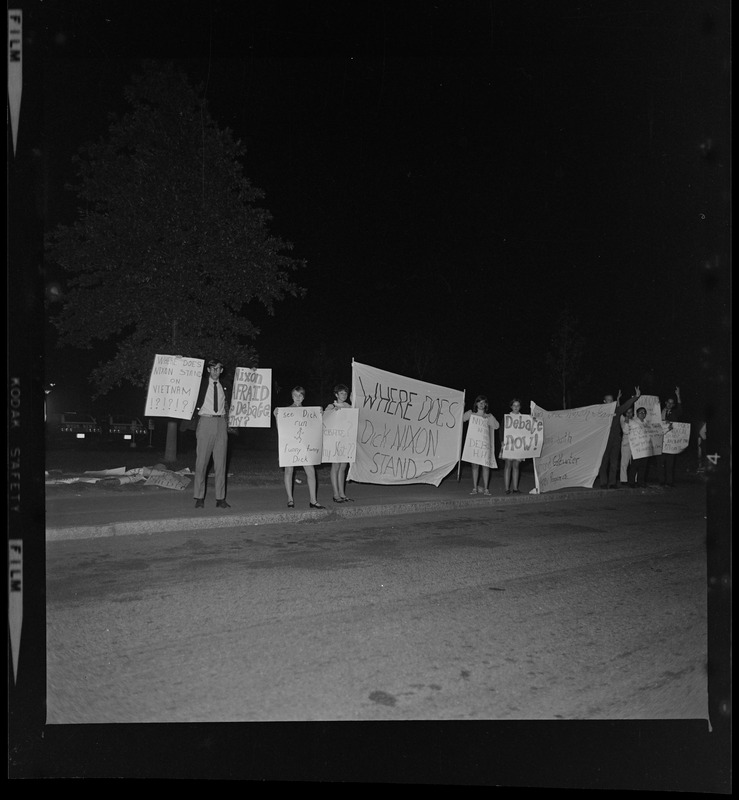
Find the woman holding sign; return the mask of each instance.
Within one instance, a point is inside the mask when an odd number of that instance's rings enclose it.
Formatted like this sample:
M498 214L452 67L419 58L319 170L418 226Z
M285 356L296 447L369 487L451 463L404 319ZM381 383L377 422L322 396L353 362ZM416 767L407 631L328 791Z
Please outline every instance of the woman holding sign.
M317 485L315 467L309 464L304 464L303 468L306 473L310 497L310 508L315 509L323 509L326 508L317 502ZM284 469L284 483L288 499L287 508L294 508L293 487L293 483L294 467L286 466ZM295 386L291 391L293 402L289 408L301 407L305 396L305 389L301 386ZM274 416L278 417L278 410L276 407L274 411Z
M333 490L333 501L336 503L353 502L352 498L348 498L345 493L345 478L348 462L333 462L331 466L330 476ZM343 384L337 384L334 388L335 401L327 406L325 410L337 410L343 408L350 408L351 406L347 399L349 394L349 390L347 386Z
M519 488L520 469L519 467L521 459L504 458L504 481L506 494L519 493ZM513 398L510 402L510 410L509 415L514 416L520 416L521 401L517 398Z
M489 443L487 451L491 456L494 450L494 431L500 428L499 423L495 417L488 410L488 401L487 397L483 395L478 395L475 400L472 409L465 412L463 416L463 421L468 422L473 415L483 418L487 424L489 435ZM489 496L490 467L486 465L482 465L483 488L478 487L480 467L478 463L472 462L472 471L473 489L470 494L475 495L479 493Z

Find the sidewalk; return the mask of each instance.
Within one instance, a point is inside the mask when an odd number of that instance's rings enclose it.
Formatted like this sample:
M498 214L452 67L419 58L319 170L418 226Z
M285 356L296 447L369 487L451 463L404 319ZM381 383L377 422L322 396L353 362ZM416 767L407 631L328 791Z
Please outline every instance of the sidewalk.
M284 485L254 486L244 482L230 481L227 490L228 509L216 508L212 476L209 480L204 509L195 509L191 486L183 490L162 489L158 487L126 486L115 489L91 485L49 486L46 495L46 541L140 534L206 528L218 528L302 522L309 520L382 516L523 503L537 503L586 498L629 496L633 489L610 490L575 488L537 495L528 493L534 488L533 473L521 475L520 494L505 495L501 475L491 480L491 496L470 495L470 481L450 475L437 487L425 484L389 485L348 483L347 494L354 502L338 504L333 502L330 487L319 485L318 500L326 510L310 510L308 490L305 484L294 486L295 508L288 510Z

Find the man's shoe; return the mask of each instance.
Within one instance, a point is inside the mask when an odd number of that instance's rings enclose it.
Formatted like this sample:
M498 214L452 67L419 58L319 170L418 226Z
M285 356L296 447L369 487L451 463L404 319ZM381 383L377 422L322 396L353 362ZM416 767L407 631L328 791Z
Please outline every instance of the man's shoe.
M217 507L224 508L231 508L230 504L227 503L225 499L221 499L223 500L217 500L216 505Z
M203 508L204 506L204 499L196 499L195 504L195 508Z

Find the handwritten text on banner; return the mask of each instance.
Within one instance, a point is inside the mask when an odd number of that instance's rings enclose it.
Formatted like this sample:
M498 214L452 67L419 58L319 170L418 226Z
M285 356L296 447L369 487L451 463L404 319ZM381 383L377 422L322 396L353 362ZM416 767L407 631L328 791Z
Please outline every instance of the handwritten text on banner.
M464 392L427 383L354 362L352 368L352 403L359 411L356 461L349 466L348 479L359 482L389 484L429 483L437 486L457 464L461 449Z
M532 402L532 415L544 423L544 439L540 457L534 459L535 480L540 493L571 487L591 487L597 475L606 446L616 404L614 402L551 412L538 407Z

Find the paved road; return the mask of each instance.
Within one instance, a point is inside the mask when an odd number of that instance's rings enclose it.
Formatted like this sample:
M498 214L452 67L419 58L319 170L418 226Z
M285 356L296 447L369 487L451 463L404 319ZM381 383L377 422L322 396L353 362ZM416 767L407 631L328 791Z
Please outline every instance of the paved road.
M707 717L705 507L703 487L687 487L671 493L595 493L576 502L499 504L389 517L317 519L313 522L181 531L47 542L48 723L312 720L628 719L701 718Z

